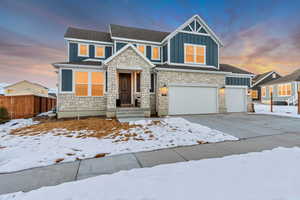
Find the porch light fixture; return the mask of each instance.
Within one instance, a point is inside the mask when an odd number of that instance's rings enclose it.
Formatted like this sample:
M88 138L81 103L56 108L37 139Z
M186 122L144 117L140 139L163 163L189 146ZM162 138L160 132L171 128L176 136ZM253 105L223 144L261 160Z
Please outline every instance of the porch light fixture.
M219 87L219 91L220 95L224 95L225 93L225 87L221 87L220 89Z
M168 90L167 86L166 85L165 83L163 86L163 87L160 88L160 92L162 96L167 96Z

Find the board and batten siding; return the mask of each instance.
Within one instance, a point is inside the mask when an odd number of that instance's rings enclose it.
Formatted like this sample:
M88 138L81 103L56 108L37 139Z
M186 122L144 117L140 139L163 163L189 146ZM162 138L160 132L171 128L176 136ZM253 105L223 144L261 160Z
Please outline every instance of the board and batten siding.
M240 77L226 77L226 85L239 86L246 86L250 87L251 78L250 80L250 78Z
M146 57L152 62L161 62L161 60L163 56L163 51L161 47L160 48L160 60L152 60L151 57L151 45L141 44L143 45L145 45ZM116 50L118 51L123 47L129 43L121 42L116 42ZM136 44L134 43L133 44L136 48ZM138 43L140 44L142 43Z
M82 61L89 58L95 58L95 49L95 45L93 44L88 44L89 46L89 55L88 57L78 56L78 43L69 43L69 58L70 62L75 62ZM102 60L107 58L111 56L112 54L112 46L105 46L105 58L96 58L97 59L102 59Z
M216 42L209 36L192 34L186 33L177 33L170 41L170 59L171 63L184 63L184 45L185 43L194 44L205 45L206 47L206 65L208 65L218 67L218 46Z
M168 61L168 44L165 44L162 49L163 54L162 52L162 58L163 60L161 61L165 62Z

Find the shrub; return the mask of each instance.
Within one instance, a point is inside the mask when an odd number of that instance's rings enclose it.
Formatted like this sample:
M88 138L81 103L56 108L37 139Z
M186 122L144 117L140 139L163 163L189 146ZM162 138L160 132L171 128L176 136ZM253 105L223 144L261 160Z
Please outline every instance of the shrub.
M3 122L5 122L9 120L9 115L7 109L3 107L0 107L0 123Z

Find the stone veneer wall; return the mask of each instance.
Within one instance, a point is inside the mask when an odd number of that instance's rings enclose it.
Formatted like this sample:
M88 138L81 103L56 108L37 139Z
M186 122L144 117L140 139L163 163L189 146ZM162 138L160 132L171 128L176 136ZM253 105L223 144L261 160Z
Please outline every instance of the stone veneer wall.
M106 109L106 104L107 98L106 96L100 97L78 97L73 94L58 94L57 100L58 98L57 104L58 118L68 117L85 116L90 116L105 115Z
M115 117L116 113L116 101L118 92L117 87L117 80L116 82L117 74L117 68L120 67L126 68L135 67L142 67L141 78L141 90L140 94L141 98L141 107L144 111L145 116L150 116L150 71L151 65L148 63L129 46L127 49L107 63L108 84L107 99L107 117Z
M158 71L157 74L157 81L156 88L157 86L157 91L166 84L167 86L170 84L174 83L191 84L195 83L196 84L212 84L217 85L220 87L224 87L225 85L225 75L223 74L218 74L194 72L187 72L165 71ZM157 92L156 99L156 109L158 113L159 117L160 116L168 115L168 96L161 96L160 92ZM226 108L224 95L219 94L219 112L226 112Z

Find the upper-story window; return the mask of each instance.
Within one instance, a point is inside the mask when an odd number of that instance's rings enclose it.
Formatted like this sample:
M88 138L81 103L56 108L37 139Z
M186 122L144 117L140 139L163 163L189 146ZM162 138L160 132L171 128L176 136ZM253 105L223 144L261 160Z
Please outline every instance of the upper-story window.
M144 55L146 55L146 49L145 45L137 44L137 49Z
M151 52L151 59L154 60L160 60L160 47L156 46L152 46L151 49L152 49Z
M78 55L81 56L88 57L89 55L89 45L87 44L79 44L78 47L79 48Z
M184 46L184 61L185 63L200 64L206 64L205 54L206 52L206 47L202 45L186 44Z
M96 45L95 48L95 57L98 58L105 58L105 46L101 45Z

